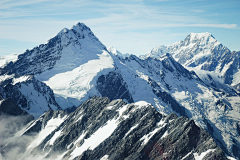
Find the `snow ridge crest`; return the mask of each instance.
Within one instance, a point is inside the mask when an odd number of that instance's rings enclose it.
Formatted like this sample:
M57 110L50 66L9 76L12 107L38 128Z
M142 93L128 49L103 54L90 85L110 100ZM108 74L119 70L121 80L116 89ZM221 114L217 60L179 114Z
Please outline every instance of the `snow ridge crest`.
M167 46L164 45L158 46L154 48L149 52L144 55L140 56L141 59L146 59L147 57L151 57L158 58L167 53L171 54L175 60L185 66L196 65L198 65L204 63L207 59L209 57L213 54L213 52L216 48L220 48L222 50L228 50L227 48L222 46L222 44L215 39L211 33L206 32L204 33L190 33L183 41L179 41Z

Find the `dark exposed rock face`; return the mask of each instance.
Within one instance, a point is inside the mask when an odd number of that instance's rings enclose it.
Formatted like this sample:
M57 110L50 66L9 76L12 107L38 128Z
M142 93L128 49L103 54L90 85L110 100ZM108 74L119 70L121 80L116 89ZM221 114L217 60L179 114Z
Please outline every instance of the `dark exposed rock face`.
M131 55L123 60L121 61L126 61L134 63L134 61L138 63L141 67L147 70L149 74L155 75L158 77L162 84L164 84L168 90L172 90L171 85L169 85L167 76L170 72L178 81L185 78L189 80L192 80L195 75L194 75L173 59L173 58L170 54L166 54L159 59L157 59L149 57L147 59L143 60L133 55ZM185 108L180 105L173 97L162 88L161 88L155 80L149 76L147 81L150 86L151 86L152 90L153 93L160 99L167 104L169 104L173 111L174 111L180 115L185 116L186 116ZM199 79L198 77L198 81L202 81Z
M217 65L218 67L219 62L223 62L221 61L225 62L223 63L221 65L221 70L222 70L225 64L223 64L228 62L225 61L229 61L226 59L230 58L227 56L231 55L231 51L225 47L221 44L220 45L215 47L215 48L211 50L211 56L207 58L204 62L208 62L204 64L201 68L201 69L205 70L212 71L216 70Z
M23 110L13 102L10 98L7 98L3 100L2 101L0 105L0 115L3 114L11 115L16 116L21 115L25 115L29 114L27 112Z
M231 52L228 48L224 46L219 42L209 33L191 33L183 41L179 41L171 45L165 46L159 46L152 49L151 52L144 54L146 55L139 56L143 59L147 59L149 57L153 57L158 58L167 53L170 53L176 60L176 61L185 66L190 67L199 67L203 70L209 71L213 71L217 73L221 73L224 83L234 85L238 84L232 84L233 77L240 68L240 55L239 57L240 52L235 51Z
M233 88L237 90L239 92L240 92L240 83L238 84L233 86ZM239 95L240 95L240 94L239 94Z
M162 91L160 86L153 80L149 78L149 81L148 81L152 88L154 94L158 97L162 99L163 101L164 102L171 105L171 107L173 110L174 111L182 116L186 116L185 108L180 105L170 94L164 91Z
M208 75L198 75L193 71L190 72L181 65L180 63L176 62L170 54L166 54L158 57L158 59L150 57L144 59L140 59L136 56L132 55L123 59L119 58L123 65L127 65L130 69L128 70L122 65L117 63L118 68L125 68L122 70L126 70L131 74L135 76L131 79L143 79L148 83L141 86L147 86L145 90L152 90L153 95L154 99L158 99L165 103L165 108L169 108L173 111L179 115L192 117L190 116L195 115L195 111L199 110L200 114L204 116L200 117L202 123L197 125L204 124L205 129L213 136L218 143L222 148L227 153L232 153L231 148L234 143L224 141L223 137L219 131L224 128L218 129L216 122L209 114L207 110L213 106L215 106L215 101L212 106L207 106L204 99L201 100L201 102L196 100L198 96L193 96L197 93L204 94L213 92L220 93L220 94L216 101L221 100L224 95L229 96L237 96L237 92L230 86L219 81L209 73ZM214 110L218 110L217 107L221 108L225 113L232 109L231 104L224 99L221 104L216 104L217 108L212 109ZM222 52L223 57L229 54L228 49ZM126 77L125 81L129 84L131 90L131 84L134 84L133 80L129 82ZM211 88L211 90L207 91L202 90L200 86L203 86L207 88ZM181 91L189 98L180 97ZM193 101L192 109L190 109L186 103L191 104ZM201 118L203 117L208 117L206 121ZM135 97L134 92L132 91L133 100ZM220 58L216 54L214 58ZM214 99L209 99L208 103L213 100ZM201 64L205 62L205 61L198 63ZM233 127L234 132L237 130ZM134 70L137 72L130 72ZM202 108L205 106L206 110ZM235 136L232 137L234 140ZM215 54L218 52L216 50ZM185 100L180 100L182 98ZM151 88L147 88L150 86ZM138 93L142 91L138 91Z
M131 95L128 90L127 85L124 81L121 75L121 74L114 72L110 72L106 75L102 75L98 78L97 83L96 89L97 87L97 89L103 97L107 97L111 100L118 99L124 99L128 101L130 103L134 102Z
M62 123L39 144L36 148L32 150L32 153L44 154L46 150L48 154L45 158L56 157L64 153L63 159L73 159L78 160L106 158L110 160L121 159L145 159L181 159L185 156L185 159L193 159L197 156L206 153L203 159L219 159L223 160L227 159L224 153L216 144L211 136L204 130L195 125L194 121L184 117L177 118L176 114L172 114L165 116L159 113L156 109L146 102L140 102L128 104L121 100L120 99L111 101L109 98L100 98L94 96L80 106L73 112L69 114L67 119ZM102 137L97 138L95 143L99 143L95 147L91 148L91 138L109 125L114 129L105 130L105 134L110 135L102 139ZM41 118L41 126L47 123L47 121L53 117L58 117L60 113L55 111L49 111L37 120L38 122ZM50 144L50 142L57 132L61 132L58 136L54 138L54 142ZM26 133L32 130L31 127L26 130ZM82 151L78 150L83 146Z
M7 74L12 75L10 74L15 74L20 76L27 75L33 75L40 74L44 72L53 68L58 60L60 60L61 56L62 56L62 52L68 45L73 44L81 48L81 45L78 40L81 40L86 38L87 37L93 42L94 42L100 46L103 50L107 50L106 48L98 39L92 32L89 27L82 23L78 23L77 25L72 28L72 29L60 32L59 34L49 40L47 44L42 44L30 50L26 50L24 53L19 55L17 61L13 63L13 62L8 63L5 67L0 69L0 75Z
M70 29L64 29L55 36L49 40L46 44L42 44L30 50L26 50L24 53L19 55L16 61L8 63L0 68L1 83L2 89L0 89L0 95L4 94L6 98L10 97L15 103L25 110L31 114L36 118L46 111L50 109L56 110L60 108L55 99L52 89L42 82L40 81L45 81L53 76L47 71L53 70L54 74L66 72L72 70L89 61L95 58L95 59L99 58L97 53L101 53L107 51L106 47L100 42L96 36L92 33L91 29L82 23L78 23ZM25 82L24 83L12 84L13 80L17 78L22 78L25 76L34 76L32 79ZM14 75L13 79L4 79L4 77ZM40 74L44 74L44 76L39 78ZM68 55L70 51L73 55ZM34 97L36 98L29 99L29 97ZM31 113L33 109L35 113ZM65 61L69 62L66 65ZM27 90L28 93L23 93ZM69 58L66 61L66 57ZM37 79L33 78L37 76ZM38 104L34 103L37 101ZM33 91L31 92L31 88Z
M2 69L1 70L1 74L6 74L4 73L12 74L14 73L20 75L20 76L25 75L32 75L39 74L46 70L46 69L50 69L55 65L56 61L60 59L61 55L55 53L61 53L62 47L63 46L56 48L51 47L54 46L58 44L60 44L61 38L60 36L53 37L55 38L50 39L49 43L36 47L31 50L27 50L22 54L18 56L18 60L14 63L12 62L7 65ZM28 58L32 56L33 55L35 55L31 58Z
M183 67L180 63L176 62L172 56L168 53L162 57L164 57L164 60L162 62L164 67L169 70L169 71L174 72L174 71L179 74L179 76L181 75L190 79L192 79L192 77L189 71ZM171 67L172 66L174 67Z
M222 64L223 67L228 64L230 64L224 75L224 82L227 84L231 84L233 79L233 75L234 75L236 71L240 69L240 51L238 52L233 52L226 57L223 58L226 58L221 61L223 61ZM240 84L236 84L235 86L239 85ZM238 89L237 86L236 88Z
M29 127L27 127L23 134L24 135L32 135L36 134L42 130L43 129L44 129L48 121L53 118L53 119L59 117L57 116L62 117L64 116L69 112L65 111L56 111L50 110L48 111L42 115L37 119L28 124Z
M141 137L162 126L153 125L166 117L154 111L148 105L146 110L142 107L138 108L133 103L129 110L134 111L125 114L128 118L124 117L118 110L123 105L116 106L120 103L125 102L116 100L117 105L112 108L110 107L110 101L119 98L123 99L131 103L140 97L145 99L158 107L169 108L168 113L173 111L179 115L183 116L190 115L196 115L196 119L201 121L203 117L208 117L207 108L204 112L204 102L195 108L187 109L188 105L193 102L193 96L187 104L183 104L174 93L175 90L183 93L187 96L195 94L195 90L188 95L188 83L194 82L196 88L199 92L198 84L207 88L206 93L213 89L218 92L222 91L211 77L208 77L210 84L206 85L193 73L184 68L180 63L184 64L194 57L193 52L201 53L203 44L193 39L194 43L197 42L192 49L180 53L176 58L179 58L177 63L170 54L166 54L159 59L149 58L142 60L133 55L114 62L115 70L105 75L97 76L97 82L95 87L101 96L109 97L109 99L99 99L95 97L75 111L69 109L69 118L66 120L44 139L45 140L34 149L44 151L49 150L48 157L54 156L55 152L69 151L65 155L66 159L70 157L74 149L86 144L86 140L98 130L107 125L110 120L118 119L117 127L121 129L118 133L113 132L116 136L108 142L103 141L103 145L99 144L101 153L96 148L83 152L77 159L90 159L101 158L104 154L117 159L137 157L139 153L142 157L142 151L137 152L137 148L147 145L142 143ZM15 78L21 78L27 75L37 75L45 72L45 77L49 72L44 71L54 70L53 74L64 73L82 65L80 62L86 63L91 60L99 58L97 52L106 50L105 46L98 40L87 26L80 23L70 30L65 29L47 43L26 51L26 52L19 56L17 61L9 63L5 67L0 69L0 75L5 76L15 75ZM1 82L0 93L3 99L11 98L14 103L28 112L32 112L33 106L42 112L50 111L33 123L31 127L26 131L26 135L36 134L44 129L49 121L55 118L54 114L61 115L60 113L51 111L60 109L55 100L53 92L51 89L39 80L46 81L40 78L37 80L33 77L25 81L13 85L13 79L7 79ZM211 51L212 55L201 58L193 62L189 62L188 66L194 67L206 63L202 69L213 71L218 66L220 61L222 63L221 70L230 62L234 61L234 66L230 65L224 76L224 81L229 84L233 82L232 75L239 68L233 67L239 65L239 58L235 60L236 53L229 56L230 52L226 47L219 45ZM141 127L148 130L139 129L139 133L136 135L132 133L134 139L129 139L129 142L121 142L128 137L122 136L132 129L137 131L137 127L133 127L139 122L143 120L147 121L144 117L148 112L151 116L147 118L151 121L151 125L143 124ZM154 139L154 143L150 143L150 147L147 156L151 159L156 159L162 156L166 156L166 152L160 153L156 149L160 143L159 139L162 134L160 134L158 139ZM69 57L70 52L64 52L69 49L73 49L74 55L80 55L76 58L71 58L71 65L65 65L64 61L60 63L61 58L67 55ZM215 135L221 140L221 133L217 135L215 123L210 123L206 120L201 122L205 123L210 134ZM230 146L222 146L232 151L235 155L239 154L238 145ZM179 47L190 45L193 37L188 36ZM223 108L224 112L231 108L224 104L217 101L216 106ZM62 132L53 144L48 142L60 132ZM220 155L219 153L214 151L207 156L210 157L216 157ZM86 50L93 49L94 50L84 55L84 46ZM213 99L220 99L221 95L217 93L213 93L213 95L218 94ZM89 40L94 43L88 46L84 41ZM196 152L192 151L188 158L194 157ZM86 98L91 91L86 89ZM167 155L171 158L180 158L173 155ZM82 134L83 136L78 142L74 143ZM103 146L108 146L108 149L103 151ZM208 37L205 42L211 42ZM230 131L229 132L230 137L234 139ZM140 86L142 90L135 90ZM135 119L130 117L135 114ZM110 149L114 148L118 153ZM122 63L122 66L118 65L117 63ZM141 81L136 85L137 80ZM146 91L147 94L140 94ZM126 80L131 77L131 81ZM195 127L191 133L197 129ZM107 110L106 106L111 108ZM134 109L138 110L137 114ZM90 56L87 54L95 54ZM123 70L123 66L127 66ZM196 111L200 108L200 112ZM189 110L190 114L186 113ZM210 98L207 99L212 102ZM37 117L40 115L33 115Z
M36 117L37 117L43 113L44 111L48 111L50 109L61 109L57 103L55 99L54 94L50 87L49 87L44 83L30 76L24 81L20 82L14 84L14 82L17 78L15 76L1 82L0 87L0 95L3 99L10 98L12 102L13 102L22 109L26 111L30 114ZM34 109L32 108L37 107ZM38 110L38 112L36 111L35 110Z

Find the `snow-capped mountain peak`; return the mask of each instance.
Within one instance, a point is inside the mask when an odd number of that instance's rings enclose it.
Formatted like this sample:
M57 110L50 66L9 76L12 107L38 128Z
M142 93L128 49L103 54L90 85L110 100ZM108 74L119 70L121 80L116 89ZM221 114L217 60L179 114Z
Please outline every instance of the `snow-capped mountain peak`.
M113 55L124 59L125 58L129 56L129 54L123 54L115 48L112 46L110 47L108 47L107 50Z
M186 46L190 45L192 43L194 44L199 43L201 45L216 45L221 43L219 42L213 37L211 33L206 32L204 33L191 33L186 37L184 41Z
M85 101L95 95L109 98L110 100L119 99L131 103L139 101L145 101L152 104L163 115L174 112L178 115L187 116L195 121L196 124L208 130L215 139L222 143L222 147L231 154L236 156L240 155L240 148L233 148L239 144L240 129L237 128L239 120L232 120L227 116L234 117L239 117L239 110L235 108L230 101L228 96L233 96L238 94L233 91L229 92L230 88L222 87L221 82L217 83L215 79L211 75L207 76L201 76L196 72L191 72L184 68L181 64L188 66L203 66L209 70L215 67L224 55L228 56L228 49L215 40L213 36L209 33L192 33L183 41L179 41L171 45L157 47L151 51L147 57L143 60L133 55L126 57L113 47L107 49L97 38L88 27L82 23L78 23L70 29L63 29L46 44L43 44L18 56L18 60L7 64L8 65L0 69L0 75L3 79L0 86L0 92L3 98L9 97L18 105L23 109L35 111L40 110L38 113L46 111L51 108L55 110L61 107L63 109L74 106L78 106ZM101 117L105 115L109 118L108 110L112 109L112 104L102 111L108 111L102 115L101 108L95 107L101 112L96 112L96 117ZM73 153L79 152L81 143L88 148L89 140L83 144L81 137L78 145L72 144L77 148ZM72 115L77 121L83 118L82 124L86 127L91 125L85 125L85 119L91 120L90 116L80 117L74 117L75 112ZM59 129L56 134L52 133L53 138L49 143L51 146L58 135L62 133ZM91 107L89 110L91 116L96 110ZM72 148L69 142L65 149ZM234 67L239 62L238 59L235 59ZM134 128L136 124L131 124L129 129ZM235 101L240 97L230 97ZM240 53L235 53L231 57L235 57ZM28 75L34 77L28 81ZM117 115L118 109L115 116L121 116L123 112ZM139 138L145 141L143 137L147 132ZM236 67L230 71L238 71ZM226 75L226 79L229 79L230 75ZM232 81L237 82L234 76ZM16 75L16 77L8 77L12 75ZM126 114L123 118L129 117ZM108 123L112 124L113 120ZM76 128L80 128L77 124ZM70 155L75 156L69 152Z
M200 33L193 33L193 32L188 35L191 37L191 41L195 40L193 39L198 40L203 38L207 38L212 37L214 38L212 35L212 34L208 32Z
M72 29L67 29L65 28L59 32L56 36L50 39L46 44L42 44L30 50L26 50L24 53L19 55L17 60L13 63L9 63L3 70L0 74L4 74L6 70L11 74L16 73L21 76L22 75L35 75L40 74L46 71L55 69L54 74L56 74L72 70L80 65L85 63L90 60L98 58L98 54L102 54L104 50L107 51L106 47L102 44L89 28L82 23L77 23L79 24L73 26Z
M218 76L223 79L224 83L229 84L233 86L238 90L239 83L240 81L238 77L240 72L239 57L239 52L232 52L228 48L224 46L218 41L214 37L211 33L206 32L204 33L191 33L182 41L178 41L170 45L165 46L161 45L154 48L149 52L144 55L140 56L141 59L145 59L149 57L159 58L167 53L171 54L175 60L181 64L186 67L193 67L198 70L212 71L220 75Z
M72 26L72 30L73 29L77 31L82 32L83 30L87 31L91 31L89 27L88 27L83 23L79 23L81 22L77 23L77 24Z
M78 34L76 33L81 34L88 33L93 34L90 28L88 27L83 23L79 23L81 22L77 23L77 24L72 26L71 28L72 29L64 28L56 35L60 36L65 33L70 32L68 31L73 31L75 35L76 34Z
M158 58L163 55L167 53L170 53L174 58L176 60L180 63L185 66L194 66L201 65L210 57L211 57L213 51L217 49L218 50L225 50L222 52L220 52L221 56L224 52L229 50L225 47L213 37L211 33L205 32L207 33L191 33L183 40L185 41L179 41L174 43L170 45L164 46L165 45L158 46L154 48L149 52L144 55L140 56L140 58L144 59L148 57L153 57Z
M98 72L105 73L103 72L109 69L111 70L114 68L112 59L106 48L86 25L82 23L78 23L70 29L63 28L57 35L49 40L46 44L42 44L30 50L28 50L24 53L19 55L16 61L8 64L8 65L1 69L1 75L6 73L10 75L15 74L21 76L28 75L32 75L49 86L53 89L54 93L60 95L64 97L69 97L74 98L85 97L84 100L88 99L87 90L92 88L93 80L97 81L96 80L95 76L97 76ZM79 81L78 79L83 77L85 75L84 81ZM93 88L92 95L97 94ZM76 102L78 103L73 105L79 105L81 102ZM90 65L95 67L88 66Z
M64 28L56 35L60 36L60 35L68 32L70 30L68 28Z

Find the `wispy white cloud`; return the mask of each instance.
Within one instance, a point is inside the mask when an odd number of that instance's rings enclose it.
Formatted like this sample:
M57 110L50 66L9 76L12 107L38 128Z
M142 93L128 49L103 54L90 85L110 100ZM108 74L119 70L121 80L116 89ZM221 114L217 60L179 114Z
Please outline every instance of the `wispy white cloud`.
M35 1L29 0L2 0L0 3L0 9L9 9L21 6L31 5L43 2L50 1L48 0L33 0Z
M186 26L200 27L206 27L217 28L232 29L237 29L238 25L237 27L237 24L191 24Z
M89 26L93 31L107 46L117 44L123 48L131 48L129 44L124 42L129 41L136 42L134 48L144 48L144 46L150 46L151 42L155 47L158 37L162 39L162 35L171 37L172 43L176 41L177 35L188 34L183 28L188 28L187 32L195 32L195 28L204 28L201 30L206 31L206 28L231 29L237 29L239 24L234 22L229 23L219 18L215 18L220 15L213 15L213 13L208 11L209 6L203 7L189 7L184 5L192 4L187 1L182 4L175 0L171 1L160 0L150 1L137 0L119 1L105 1L83 0L73 0L69 1L63 0L54 1L48 0L38 0L34 1L30 0L2 0L0 3L0 28L0 39L12 39L20 41L43 43L45 42L63 28L69 28L78 22L82 22ZM118 40L109 40L109 37L115 37L118 36ZM169 3L172 5L160 5ZM149 43L144 42L147 38ZM137 42L142 43L141 45L137 45ZM138 40L142 38L142 42ZM174 40L173 35L176 35ZM111 45L110 42L115 43ZM127 45L125 47L121 44Z

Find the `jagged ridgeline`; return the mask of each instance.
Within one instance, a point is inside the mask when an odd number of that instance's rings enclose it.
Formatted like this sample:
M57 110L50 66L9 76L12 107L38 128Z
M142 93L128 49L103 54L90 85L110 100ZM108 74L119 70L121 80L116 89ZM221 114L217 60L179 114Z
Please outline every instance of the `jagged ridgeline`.
M227 159L222 149L218 147L214 140L207 131L198 127L194 122L186 117L179 117L173 113L167 116L160 113L150 104L144 101L128 104L120 99L111 101L109 98L104 98L94 96L78 107L74 112L70 113L50 110L32 122L21 131L22 136L14 138L20 138L26 136L33 135L36 137L29 142L23 153L18 156L18 159L31 159L35 158L80 160L87 159L115 160L118 159L137 159L141 160L154 159L181 159L185 160L190 159L214 159L223 160ZM4 146L1 151L4 151Z
M187 36L183 41L179 41L173 44L166 46L162 45L154 48L149 52L144 55L140 56L143 59L150 57L158 58L167 53L170 53L175 59L178 62L186 67L201 68L201 70L211 71L216 73L223 79L224 83L231 85L239 91L240 79L240 52L235 51L231 52L228 48L214 38L214 37L211 33L205 32L207 33L192 33Z
M73 158L76 152L83 153L82 158L89 156L100 158L104 156L114 159L118 152L110 155L110 148L103 152L103 148L100 152L107 154L96 156L94 150L100 143L96 143L93 147L86 145L91 143L89 138L105 129L109 131L112 135L120 124L124 123L134 130L132 124L137 124L133 118L131 124L126 123L130 117L121 116L120 111L99 106L98 114L106 111L105 120L95 121L94 109L92 117L88 114L83 114L79 121L75 121L66 111L72 111L82 104L86 104L91 97L108 97L106 105L113 100L122 99L121 103L129 103L124 107L137 105L140 100L152 105L149 110L149 105L139 105L146 108L146 112L155 112L165 118L173 113L179 117L187 117L197 125L199 130L205 129L213 138L216 143L226 154L239 159L240 155L240 125L239 92L233 88L238 88L239 78L239 52L231 52L209 33L192 33L184 40L168 46L160 46L140 58L134 55L122 54L113 47L106 48L87 26L81 22L68 29L63 29L46 43L18 55L13 55L3 58L4 64L0 68L0 101L0 108L12 114L23 114L28 113L36 119L24 136L34 136L35 142L30 145L26 144L27 148L26 155L42 155L52 157L59 150L64 158ZM116 145L121 144L120 148L124 150L122 154L130 158L145 156L142 150L136 155L138 149L145 145L137 141L146 135L142 140L153 135L160 138L150 142L153 146L161 138L162 133L156 134L161 126L153 124L153 128L135 136L132 144L136 149L125 149L124 141L128 134L129 129L123 130L119 138L109 142ZM191 157L201 153L214 156L217 150L207 150L212 148L208 148L203 152L195 150L197 145L182 153ZM12 107L18 108L14 113L5 108L8 101ZM150 148L148 155L154 159L154 148ZM55 138L62 136L59 145L55 145ZM177 134L177 130L167 130L169 134ZM138 115L135 111L130 109L131 116ZM106 133L102 137L106 136L101 143L111 136ZM182 144L174 141L173 143L180 148ZM84 147L90 148L87 152L82 151ZM158 124L162 120L155 117ZM80 135L80 142L75 142ZM184 127L181 122L178 127ZM90 133L88 129L94 126ZM116 127L109 127L112 123ZM74 114L79 110L86 111L78 108ZM69 123L66 127L61 126ZM163 151L164 155L169 152Z

